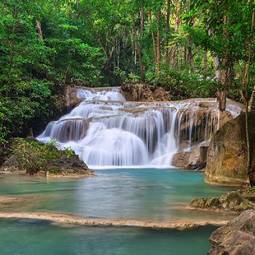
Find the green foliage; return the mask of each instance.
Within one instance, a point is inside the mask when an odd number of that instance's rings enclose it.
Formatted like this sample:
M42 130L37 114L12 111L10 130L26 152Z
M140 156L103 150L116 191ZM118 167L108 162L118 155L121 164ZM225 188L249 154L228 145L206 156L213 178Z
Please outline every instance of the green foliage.
M251 45L251 51L255 52L255 34L251 24L255 8L254 1L240 0L205 1L199 0L190 1L136 0L83 0L77 1L55 0L20 1L14 0L2 0L0 4L1 15L0 20L0 143L9 138L15 136L25 135L28 129L53 117L56 110L56 95L63 94L66 85L78 83L94 86L101 85L119 85L124 82L140 82L145 77L145 82L163 86L170 90L173 99L214 96L217 89L222 89L216 81L216 73L219 69L231 71L231 78L227 88L231 97L239 99L238 91L241 87L244 68L248 58L247 45ZM255 76L254 53L251 56L249 74L249 93L254 84ZM215 66L215 58L219 59L219 67Z
M57 150L54 143L42 144L36 141L32 140L28 140L17 138L12 141L11 147L11 153L17 162L18 168L24 170L30 174L34 174L40 171L54 171L52 172L60 171L60 169L56 169L53 165L56 160L60 160L64 158L70 158L74 156L74 152L70 149L62 150Z
M92 47L85 43L80 40L82 39L75 38L63 40L57 39L51 39L47 40L47 44L54 50L53 59L55 78L64 83L70 83L74 80L81 80L89 84L96 84L100 81L101 77L100 66L102 63L103 58L101 53L99 49Z
M31 80L26 82L22 81L16 84L16 96L0 96L0 118L1 122L0 129L0 136L2 140L14 135L21 135L28 130L32 122L36 120L39 117L43 118L49 115L47 111L50 105L51 96L50 83L46 81L35 80Z
M159 85L163 87L170 92L171 97L174 99L182 99L200 97L214 97L217 89L217 83L211 78L205 78L200 75L190 73L185 70L181 71L177 71L163 66L158 74L151 72L147 72L147 78L151 83L155 85Z
M84 41L83 32L86 28L84 27L81 33L77 33L79 28L73 21L68 9L69 4L64 1L25 1L5 0L0 2L1 15L0 20L0 143L13 136L17 136L26 134L28 129L33 126L38 122L52 117L54 110L55 95L63 93L65 85L79 79L89 84L98 84L101 78L101 67L103 62L103 58L101 49L97 47L93 47Z

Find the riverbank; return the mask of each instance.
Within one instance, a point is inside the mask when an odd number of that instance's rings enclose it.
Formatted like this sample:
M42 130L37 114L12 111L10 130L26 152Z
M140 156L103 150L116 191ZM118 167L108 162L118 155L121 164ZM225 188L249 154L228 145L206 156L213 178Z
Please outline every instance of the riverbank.
M255 254L255 210L246 210L241 214L237 217L233 219L227 224L221 227L214 231L210 237L210 241L212 246L212 248L208 254L211 255L227 254L232 255L241 255L239 254L251 255Z

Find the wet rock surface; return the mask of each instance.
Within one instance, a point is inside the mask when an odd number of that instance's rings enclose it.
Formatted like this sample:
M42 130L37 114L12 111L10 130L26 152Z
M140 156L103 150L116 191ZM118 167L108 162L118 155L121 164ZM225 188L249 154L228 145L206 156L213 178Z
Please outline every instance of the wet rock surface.
M76 106L83 101L82 100L82 99L77 96L77 93L78 87L67 86L65 93L65 97L66 107L71 108L75 107Z
M208 145L204 144L205 145L201 145L193 146L190 151L182 151L178 152L173 156L172 161L172 165L174 166L183 168L189 170L199 170L203 169L206 165L206 158Z
M175 136L178 137L178 146L179 150L173 157L172 161L172 165L186 169L190 169L192 170L196 169L200 170L206 167L207 158L207 154L210 141L214 133L225 124L233 119L233 117L230 112L227 111L219 115L217 108L214 102L200 102L197 109L194 112L194 109L186 109L178 111L177 118L179 119L178 128L175 129Z
M247 210L241 214L237 217L230 221L229 223L213 232L210 238L210 241L212 245L212 249L210 250L209 255L254 255L255 253L255 210Z

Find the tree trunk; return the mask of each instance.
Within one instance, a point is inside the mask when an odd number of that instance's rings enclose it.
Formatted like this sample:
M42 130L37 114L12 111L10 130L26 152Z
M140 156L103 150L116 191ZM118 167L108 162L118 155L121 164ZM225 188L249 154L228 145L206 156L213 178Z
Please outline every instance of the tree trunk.
M156 63L157 56L156 49L156 41L155 36L153 31L153 29L151 33L152 37L152 40L153 52L155 63ZM150 23L152 23L152 14L150 10L148 13L148 15Z
M190 67L190 68L193 72L194 68L194 63L192 49L192 40L190 36L188 41L189 43L189 44L187 48L187 57L188 63Z
M43 34L41 26L41 22L38 20L36 20L36 27L40 40L43 40Z
M176 1L176 11L175 28L175 32L177 35L179 31L180 21L181 21L180 16L180 5L179 1ZM173 46L172 53L172 66L175 68L179 67L178 66L178 45L177 43Z
M249 102L248 111L250 112L255 110L254 103L255 88L255 87L254 85L253 89Z
M170 65L170 50L168 46L168 44L170 36L170 11L171 9L170 0L167 0L166 5L166 13L165 30L166 35L165 44L165 60L168 65Z
M248 175L250 174L251 170L251 152L250 143L249 126L249 118L248 114L249 114L248 106L248 102L246 99L245 106L245 126L246 140L247 154L247 158L246 167Z
M214 59L215 73L215 77L218 82L220 82L220 60L218 56L215 56Z
M226 91L224 90L220 90L222 91L217 91L216 95L218 103L219 110L222 112L225 111L226 107Z
M194 69L194 62L192 48L193 41L192 43L192 38L189 34L188 39L187 55L187 61L190 67L190 70L193 71ZM189 26L192 27L193 27L195 22L194 19L195 18L191 18L188 23ZM190 9L190 0L189 2L189 11Z
M203 62L204 67L203 70L204 68L205 78L208 70L208 53L206 49L204 53Z
M226 92L230 85L233 74L233 63L230 61L228 53L226 48L226 50L221 58L220 59L217 55L215 58L216 76L217 80L221 86L220 91L217 92L217 97L219 104L219 109L221 112L225 111L226 105ZM228 35L228 32L224 26L223 31L223 37L227 39ZM226 15L225 17L224 15L223 20L224 25L226 25L228 20Z
M160 37L160 25L161 13L162 12L158 11L157 16L157 27L156 44L156 72L159 73L160 71L160 64L161 58Z
M167 37L168 38L170 31L170 0L167 0L166 5L167 5L166 16L166 21L165 25L166 25L165 29Z
M247 165L246 163L247 172L251 186L255 186L255 172L252 168L251 151L250 141L249 126L249 107L251 111L251 107L248 105L252 104L253 98L253 92L249 100L248 89L248 87L250 78L249 76L251 60L252 60L252 37L248 36L246 44L246 54L247 60L245 64L243 75L243 84L245 92L245 127L246 137L247 157ZM251 24L251 35L253 32L255 24L254 23L255 19L255 15L254 11L252 11ZM248 0L248 4L251 9L252 7L251 2L252 1Z
M141 81L145 82L145 67L143 62L142 45L142 41L144 30L144 8L142 7L140 11L140 35L139 48L138 55L139 59L140 73Z

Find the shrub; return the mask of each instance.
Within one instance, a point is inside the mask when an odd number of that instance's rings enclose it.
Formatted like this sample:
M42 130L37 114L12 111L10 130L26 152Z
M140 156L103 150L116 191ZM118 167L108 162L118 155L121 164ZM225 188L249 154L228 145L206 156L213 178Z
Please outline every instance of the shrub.
M189 98L202 97L215 97L215 93L217 89L217 83L211 78L205 78L200 75L194 73L194 74L188 72L184 70L182 71L177 71L172 69L166 68L162 65L161 71L157 74L154 72L147 72L146 77L147 81L151 84L161 86L170 92L172 99L176 100Z
M13 140L11 147L11 152L17 162L19 168L23 170L30 174L34 174L40 171L51 171L51 170L55 172L60 170L55 168L51 169L50 166L53 165L56 160L59 160L73 157L75 155L73 151L69 149L63 150L58 150L55 146L54 142L46 144L42 144L35 140L24 139L20 138L17 138Z

